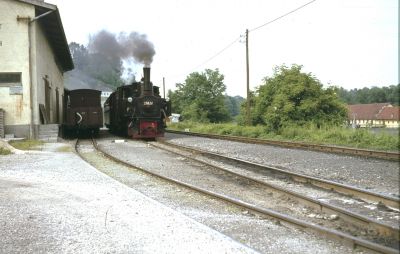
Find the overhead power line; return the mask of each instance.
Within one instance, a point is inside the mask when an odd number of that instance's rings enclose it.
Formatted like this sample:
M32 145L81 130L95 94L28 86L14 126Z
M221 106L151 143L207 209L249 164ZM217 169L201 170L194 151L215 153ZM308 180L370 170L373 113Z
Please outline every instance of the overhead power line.
M280 16L259 26L252 29L249 29L249 32L252 32L263 27L272 23L276 21L293 13L303 8L316 1L317 0L313 0L295 9Z
M175 75L174 77L177 77L185 75L192 72L201 66L207 63L215 58L221 54L233 45L238 41L239 41L242 36L238 36L240 37L235 38L235 40L234 40L226 46L221 50L219 51L211 57L206 60L200 64L195 67L191 68L191 70L185 72L179 75Z
M311 1L306 3L297 8L278 17L259 26L252 29L249 29L248 32L252 32L263 27L272 23L293 13L299 10L316 1L318 0L313 0ZM238 37L226 46L221 50L200 64L195 67L191 69L192 70L185 73L187 73L191 72L195 70L201 66L207 63L215 58L221 54L233 45L243 37L243 35L241 35Z
M226 50L229 48L241 38L242 37L237 37L237 38L221 50L211 57L205 61L194 68L193 68L194 70L210 61L215 58L221 54Z
M249 30L247 28L246 33L246 81L247 79L246 86L247 93L246 102L247 100L246 107L246 121L247 125L251 125L250 108L250 98L249 77L249 50L248 45L249 47L249 42L248 38L249 36L249 32L252 32L263 27L276 21L293 13L299 10L316 1L317 0L313 0L297 8L278 17L259 26Z

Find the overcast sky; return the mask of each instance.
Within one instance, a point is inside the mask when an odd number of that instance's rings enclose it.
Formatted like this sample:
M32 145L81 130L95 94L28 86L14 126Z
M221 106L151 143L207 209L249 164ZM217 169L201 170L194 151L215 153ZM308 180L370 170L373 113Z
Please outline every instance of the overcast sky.
M250 80L251 90L260 85L264 77L272 75L274 66L284 64L288 65L295 64L304 65L304 72L310 72L326 86L335 85L348 89L365 87L394 85L399 83L398 64L398 0L318 0L295 12L277 21L257 29L256 28L311 1L309 0L151 0L141 1L119 0L108 1L56 0L44 0L58 6L68 41L87 45L90 34L94 34L103 29L115 33L135 31L147 35L149 40L154 44L156 52L152 66L152 82L162 87L162 78L165 77L167 90L175 88L175 83L183 83L188 74L195 71L201 72L208 68L218 68L224 76L228 94L246 96L245 44L241 40L234 42L240 35L244 35L246 29L250 30L249 36ZM134 67L138 78L142 77L141 64ZM206 61L229 45L227 49L210 61Z

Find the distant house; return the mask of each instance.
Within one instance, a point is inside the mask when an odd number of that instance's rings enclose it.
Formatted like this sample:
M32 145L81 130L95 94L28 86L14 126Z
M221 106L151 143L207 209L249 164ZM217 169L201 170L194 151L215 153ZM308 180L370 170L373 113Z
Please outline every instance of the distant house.
M180 122L180 116L181 116L180 114L172 113L170 117L169 118L172 123L176 123Z
M393 106L389 103L377 103L373 104L364 104L348 105L348 120L350 125L360 127L375 127L398 128L400 127L399 112L400 108L397 106Z

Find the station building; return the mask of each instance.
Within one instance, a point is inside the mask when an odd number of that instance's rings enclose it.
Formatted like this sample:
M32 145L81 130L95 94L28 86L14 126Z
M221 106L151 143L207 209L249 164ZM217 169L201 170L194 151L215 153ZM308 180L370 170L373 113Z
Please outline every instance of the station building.
M37 138L41 125L54 124L60 124L62 120L64 87L63 80L64 73L74 68L72 59L57 6L46 3L42 0L0 0L0 109L3 113L2 122L4 134L12 134L16 137Z

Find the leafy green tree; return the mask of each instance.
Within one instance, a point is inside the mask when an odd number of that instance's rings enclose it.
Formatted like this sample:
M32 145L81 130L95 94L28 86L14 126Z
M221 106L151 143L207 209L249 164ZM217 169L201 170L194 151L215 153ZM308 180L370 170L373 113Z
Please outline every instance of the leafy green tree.
M256 111L255 105L257 96L256 97L256 92L252 91L250 91L250 116L251 124L254 125L262 124L263 122L262 118L260 117L261 115L257 112ZM243 99L240 104L240 112L238 116L237 115L237 120L240 125L247 125L247 120L246 116L247 112L247 99Z
M275 67L273 76L264 78L264 84L259 87L255 99L255 104L252 112L253 124L262 124L267 126L269 130L279 130L281 127L289 125L303 125L306 123L312 122L318 125L327 124L342 124L346 119L347 115L346 106L339 100L334 88L323 89L322 84L314 76L309 73L302 73L302 65L292 65L290 69L284 65Z
M389 102L394 105L396 105L398 106L400 102L400 84L396 85L391 85L390 87L386 88L384 86L384 88L388 101Z
M169 97L172 102L172 110L182 115L183 119L188 119L203 122L210 122L214 123L219 122L224 122L230 120L230 117L227 109L225 105L225 98L224 94L226 87L224 83L223 84L224 76L220 74L218 69L214 70L206 69L205 72L200 73L196 72L189 74L184 84L176 84L177 90L174 92L169 91Z
M225 98L225 104L228 111L231 117L236 117L240 112L240 106L244 99L243 97L239 96L234 96L234 97L226 95Z
M343 88L338 88L338 92L340 99L348 104L362 104L381 103L385 103L387 102L393 105L399 105L400 84L396 85L392 85L388 87L375 87L369 88L365 87L361 89L355 89L347 90Z

